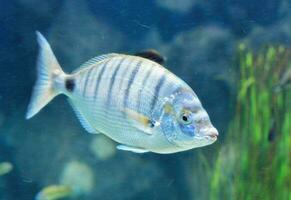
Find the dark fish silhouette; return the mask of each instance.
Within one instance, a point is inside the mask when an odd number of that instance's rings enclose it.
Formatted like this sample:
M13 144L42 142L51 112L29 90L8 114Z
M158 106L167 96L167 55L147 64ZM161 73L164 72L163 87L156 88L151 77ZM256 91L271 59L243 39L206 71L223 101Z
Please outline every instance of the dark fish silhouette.
M274 120L272 121L272 125L269 131L268 136L268 140L269 142L273 142L275 140L276 136L276 128Z

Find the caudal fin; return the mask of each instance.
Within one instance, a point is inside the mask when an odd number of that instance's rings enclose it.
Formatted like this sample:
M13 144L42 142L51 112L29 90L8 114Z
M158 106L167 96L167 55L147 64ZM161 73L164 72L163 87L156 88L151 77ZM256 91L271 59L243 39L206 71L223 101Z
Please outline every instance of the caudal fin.
M36 114L47 104L59 93L55 87L54 80L58 75L64 74L56 58L53 53L49 44L42 34L37 31L36 33L37 37L37 41L40 47L39 53L37 61L37 80L33 89L31 98L26 115L26 120L32 117Z

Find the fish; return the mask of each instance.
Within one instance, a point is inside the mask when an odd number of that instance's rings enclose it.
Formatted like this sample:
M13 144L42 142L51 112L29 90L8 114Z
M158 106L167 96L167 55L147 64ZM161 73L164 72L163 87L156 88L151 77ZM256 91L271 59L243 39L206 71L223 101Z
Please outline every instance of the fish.
M37 194L35 198L35 200L55 200L62 199L68 197L73 197L74 195L74 191L71 187L64 185L50 185L44 188L39 192Z
M9 162L3 162L1 163L0 164L0 176L10 173L13 169L13 165Z
M275 133L277 133L275 120L273 118L271 121L271 125L268 133L268 137L267 138L270 143L275 141L277 134Z
M213 126L207 113L196 94L189 85L160 64L149 59L156 56L145 54L140 56L112 53L101 55L91 59L83 64L77 69L71 73L65 73L58 62L48 42L42 34L36 31L37 41L39 45L39 54L37 60L37 77L25 118L29 119L35 115L55 97L61 94L66 96L81 124L87 132L94 134L103 134L110 138L118 143L116 148L120 150L142 153L150 152L164 154L180 152L212 144L217 140L218 130Z

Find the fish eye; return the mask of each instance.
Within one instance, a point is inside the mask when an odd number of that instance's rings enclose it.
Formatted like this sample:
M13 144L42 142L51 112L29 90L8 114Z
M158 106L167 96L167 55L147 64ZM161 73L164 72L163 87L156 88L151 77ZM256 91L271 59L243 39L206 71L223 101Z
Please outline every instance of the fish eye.
M192 123L192 120L191 115L190 115L187 113L182 113L180 117L180 121L185 125L188 125Z

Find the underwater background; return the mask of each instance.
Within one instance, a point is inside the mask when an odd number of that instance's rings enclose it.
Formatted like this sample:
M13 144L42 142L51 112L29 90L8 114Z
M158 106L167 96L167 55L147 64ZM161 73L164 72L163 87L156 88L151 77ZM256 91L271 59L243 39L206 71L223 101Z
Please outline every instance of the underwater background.
M183 200L210 199L237 200L291 200L291 195L291 33L291 0L142 0L138 1L130 0L52 0L48 1L34 0L0 0L0 200L45 200L68 199L93 200L127 199L150 200L154 199ZM189 84L197 94L220 134L218 140L212 145L179 153L162 155L153 153L139 154L115 150L116 143L104 136L87 134L78 121L65 97L58 97L31 120L25 120L25 114L32 88L36 78L36 58L38 50L35 33L36 29L42 32L50 43L61 65L66 72L70 72L92 57L111 52L133 54L145 49L155 49L166 57L166 67Z

